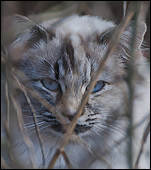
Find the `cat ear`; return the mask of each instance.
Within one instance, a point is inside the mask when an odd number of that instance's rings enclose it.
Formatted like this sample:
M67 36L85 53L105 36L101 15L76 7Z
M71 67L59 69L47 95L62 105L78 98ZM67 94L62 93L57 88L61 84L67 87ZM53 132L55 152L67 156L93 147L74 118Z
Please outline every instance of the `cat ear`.
M145 23L143 21L139 22L138 21L137 30L136 29L134 26L134 22L132 21L126 28L122 35L120 40L120 44L121 44L124 49L125 47L126 52L128 49L129 51L131 47L131 43L133 38L133 33L135 30L137 34L136 35L135 49L138 49L139 50L141 46L144 39L144 34L145 36L146 30L147 28Z
M141 46L144 39L144 36L147 30L147 26L146 26L145 22L141 21L142 22L138 22L137 28L138 27L137 31L136 40L136 48L139 49L140 49Z
M41 39L45 41L47 41L48 37L48 34L46 30L41 26L35 23L26 17L19 15L15 15L17 14L10 16L5 19L2 25L2 33L3 39L2 37L3 42L6 46L10 45L9 48L10 46L11 56L10 54L11 60L17 60L21 57L21 53L25 52L30 46L38 42Z
M33 26L34 24L33 22L26 17L20 15L14 14L14 15L6 17L3 22L2 25L2 38L3 42L7 47L10 44L16 39L27 29Z
M139 58L141 57L138 57L143 55L140 55L141 53L141 46L144 39L144 34L145 36L146 30L147 28L145 23L142 21L138 22L137 27L137 31L135 26L134 24L134 20L133 22L132 20L126 28L121 37L119 41L119 43L117 47L117 51L120 51L121 56L126 67L127 67L127 61L129 61L130 55L131 45L132 47L133 35L134 31L136 31L137 35L136 33L135 46L136 47L134 47L136 51L135 52L139 53L139 56L138 54L135 54L135 57Z

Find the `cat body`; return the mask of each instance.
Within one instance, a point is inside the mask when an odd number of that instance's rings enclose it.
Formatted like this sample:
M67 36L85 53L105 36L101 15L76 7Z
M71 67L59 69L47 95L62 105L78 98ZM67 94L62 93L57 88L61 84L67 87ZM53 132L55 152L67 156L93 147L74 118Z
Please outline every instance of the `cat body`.
M14 40L8 47L8 62L12 65L7 68L6 75L8 84L10 105L10 121L9 125L11 138L11 154L4 155L9 166L25 168L37 168L48 167L63 137L65 130L61 124L51 112L47 109L36 99L31 94L20 89L11 73L14 68L20 69L26 75L28 79L21 80L25 87L29 87L28 83L49 103L59 111L67 120L72 120L91 81L107 49L110 40L116 26L113 22L103 20L97 17L87 16L82 17L75 15L62 19L54 19L46 21L40 24L36 24L27 18L16 15L12 20L13 25L17 28ZM65 148L65 152L69 160L74 168L128 168L127 157L127 130L129 123L127 115L128 107L128 96L129 92L127 80L127 67L130 57L128 53L133 28L131 23L124 32L115 51L107 63L102 73L99 77L97 83L89 97L82 114L78 119L74 132ZM136 71L134 75L134 85L133 124L139 123L142 119L146 118L144 122L139 127L134 129L133 147L134 153L134 162L139 152L141 141L144 131L149 113L149 74L144 57L142 55L140 48L146 28L144 23L140 23L137 36L136 47L137 54L135 60L134 67ZM54 168L67 168L64 158L61 154L55 163ZM143 159L140 163L140 167L148 168L150 163L147 155ZM33 109L36 115L36 121L33 115ZM37 125L40 135L37 134ZM147 147L145 154L149 152ZM31 110L30 100L33 107ZM5 94L4 100L6 100Z

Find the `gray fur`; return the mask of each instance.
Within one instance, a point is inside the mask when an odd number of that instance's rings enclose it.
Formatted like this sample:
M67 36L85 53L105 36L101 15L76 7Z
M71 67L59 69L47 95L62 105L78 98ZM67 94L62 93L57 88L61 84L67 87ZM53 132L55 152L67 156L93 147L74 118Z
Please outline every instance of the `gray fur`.
M81 17L75 15L62 19L46 21L44 23L36 24L29 20L17 15L17 28L21 24L25 24L27 29L23 30L23 25L12 44L8 46L8 52L9 56L8 61L12 64L11 68L7 68L7 79L11 74L11 70L14 66L20 69L28 76L29 81L39 94L55 107L65 116L71 120L75 113L98 67L103 55L107 49L113 30L115 26L112 22L102 20L96 17L85 16ZM126 81L127 73L127 65L130 57L128 53L131 39L132 27L130 24L126 29L122 36L117 48L105 68L99 79L105 82L105 86L99 91L90 95L87 103L82 114L78 120L75 132L81 139L87 143L87 146L71 138L65 149L67 155L74 168L128 168L126 160L126 155L127 145L126 140L113 149L114 144L125 137L127 132L128 122L126 114L127 112L128 86ZM12 138L11 153L15 162L18 162L12 167L37 168L43 168L43 163L42 154L31 109L22 91L12 84L12 77L7 80L10 88L10 99L11 103L18 105L22 111L23 119L25 125L20 129L18 123L16 108L10 110L10 128ZM48 111L41 103L28 94L36 113L39 128L44 148L45 162L47 168L54 153L58 147L63 136L64 130L53 114ZM143 117L142 114L147 115L149 110L147 103L149 99L149 75L146 69L145 61L141 53L140 48L146 28L144 23L140 23L140 27L138 29L136 50L138 50L135 65L136 73L134 82L136 99L134 101L134 119L138 118L137 122ZM60 88L56 91L51 91L44 86L40 81L47 78L58 82ZM26 132L34 150L34 158L31 159L31 153L22 135L22 130ZM136 157L145 124L136 130L140 131L139 136L135 136L138 145L134 150ZM55 165L56 168L66 168L65 160L60 156ZM146 102L144 109L140 112L141 106ZM102 35L104 39L101 39ZM138 115L138 109L140 114Z

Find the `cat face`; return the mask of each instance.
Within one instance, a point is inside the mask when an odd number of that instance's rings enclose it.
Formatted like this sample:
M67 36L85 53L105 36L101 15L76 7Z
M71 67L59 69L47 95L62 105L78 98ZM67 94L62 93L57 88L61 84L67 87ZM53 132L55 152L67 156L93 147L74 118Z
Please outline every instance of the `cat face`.
M9 127L11 138L11 150L6 157L12 155L13 161L19 163L15 166L26 167L48 167L66 131L65 126L53 111L56 110L70 123L87 91L103 57L107 49L116 27L112 22L104 21L96 17L85 16L81 17L76 15L68 17L64 19L54 19L37 24L25 17L16 15L8 18L7 27L11 31L10 43L7 47L8 51L8 55L6 67L6 83L3 81L5 91L2 98L6 101L6 110L9 120ZM132 21L126 28L121 37L115 50L105 66L94 87L90 95L81 115L78 119L73 133L70 137L69 141L65 148L65 152L73 166L77 168L88 167L91 161L100 159L100 167L104 167L104 160L107 159L107 166L109 161L115 167L119 167L119 160L124 160L124 165L127 167L125 156L125 151L126 145L121 142L127 136L127 127L128 123L127 118L127 105L129 93L127 79L128 67L130 56L129 52L132 32L134 28ZM140 48L146 28L144 23L139 23L137 34L135 50L138 52L135 58L134 65L137 69L138 73L134 75L133 83L137 87L134 92L134 97L139 98L145 90L146 85L141 72L144 68L141 62L143 59ZM56 167L66 167L65 163L60 156L56 162ZM134 114L136 120L142 114L141 110L135 108L140 104L136 102L134 105L135 112L140 112L139 116ZM45 99L53 109L50 109L42 102L38 99ZM35 97L29 90L37 92L41 97ZM144 95L142 100L146 100L147 95ZM112 147L114 151L112 155ZM18 71L14 72L15 68ZM116 147L118 143L118 150Z
M16 40L9 46L9 58L14 67L18 68L25 73L33 87L44 98L53 106L59 110L64 116L71 120L76 112L87 89L97 69L108 46L111 37L115 29L115 25L111 22L104 21L95 17L83 16L85 17L79 17L75 15L65 19L58 20L57 22L47 21L39 25L37 25L25 18L17 16L17 20L14 20L13 23L17 22L17 27L20 27L18 33ZM122 121L117 121L124 117L127 89L127 84L125 80L126 76L126 69L129 55L126 52L129 48L130 35L132 31L132 27L128 26L121 39L117 48L109 61L105 67L103 72L100 76L90 96L81 116L79 118L74 132L81 136L96 134L102 135L107 128L108 132L116 130L116 127L120 126ZM39 122L39 126L41 130L49 133L62 134L65 132L61 124L52 113L49 112L41 103L31 96L30 97ZM31 110L22 94L22 92L15 89L16 92L23 111L23 115L25 119L25 123L32 122L31 119L32 114ZM141 39L145 30L143 23L138 35L139 40L137 46L141 43ZM23 101L19 98L24 98Z

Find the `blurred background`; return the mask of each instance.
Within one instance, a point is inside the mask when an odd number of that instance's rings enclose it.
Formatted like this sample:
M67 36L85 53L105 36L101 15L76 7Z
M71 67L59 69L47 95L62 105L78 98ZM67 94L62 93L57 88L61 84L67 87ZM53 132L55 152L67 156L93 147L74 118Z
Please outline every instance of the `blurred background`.
M80 1L1 1L1 22L3 23L4 19L8 16L14 14L18 14L23 15L28 17L32 20L37 23L41 22L45 20L60 17L65 17L74 14L85 15L98 16L104 19L114 21L115 24L119 24L122 21L123 17L123 2L127 2L127 7L131 1ZM145 35L145 46L147 50L143 52L145 57L150 61L150 49L149 51L150 43L150 5L149 1L143 1L143 3L148 3L149 9L148 7L148 12L146 17L147 31Z
M42 22L44 20L59 17L63 17L68 16L73 14L86 15L100 16L104 19L111 20L118 24L120 23L123 17L123 2L126 2L128 7L130 1L1 1L1 22L3 22L4 18L9 15L16 14L18 14L26 16L38 23L38 22ZM147 29L148 27L147 32L145 36L145 41L148 47L150 46L150 6L148 12L146 19ZM143 3L148 3L148 5L150 5L149 1L143 1ZM150 58L148 54L147 58Z

